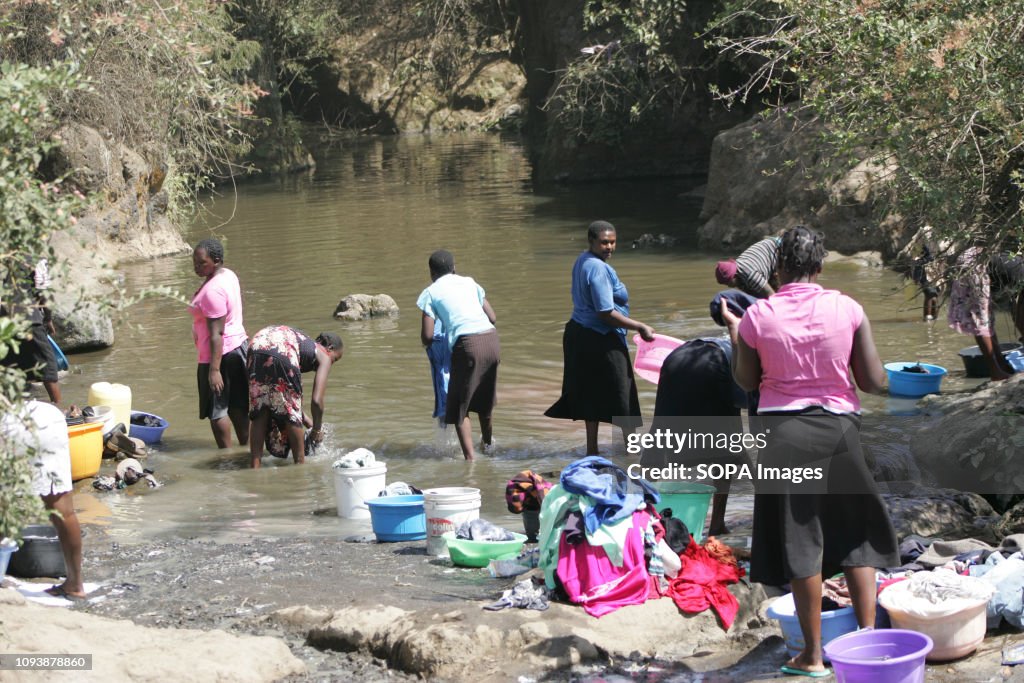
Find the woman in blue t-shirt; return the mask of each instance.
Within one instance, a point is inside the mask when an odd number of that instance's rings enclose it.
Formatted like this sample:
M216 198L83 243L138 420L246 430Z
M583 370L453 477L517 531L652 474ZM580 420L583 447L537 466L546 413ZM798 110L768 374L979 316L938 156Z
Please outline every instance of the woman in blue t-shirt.
M453 255L444 249L433 252L428 261L432 282L418 297L417 306L422 312L421 340L426 348L433 344L436 319L443 324L451 354L447 401L445 411L445 423L454 425L465 459L473 460L475 455L468 412L477 412L480 424L482 449L486 452L492 444L492 414L496 399L496 381L500 355L500 343L494 323L496 316L485 296L484 290L471 278L455 274Z
M598 426L600 422L611 423L614 417L625 418L623 427L631 432L641 424L639 401L626 341L626 330L635 330L647 341L653 340L654 332L650 326L629 318L628 291L607 261L616 248L616 231L613 225L604 221L594 221L588 228L589 248L578 257L573 267L572 280L573 313L565 328L563 336L564 369L561 398L544 413L548 417L586 421L587 455L598 454Z

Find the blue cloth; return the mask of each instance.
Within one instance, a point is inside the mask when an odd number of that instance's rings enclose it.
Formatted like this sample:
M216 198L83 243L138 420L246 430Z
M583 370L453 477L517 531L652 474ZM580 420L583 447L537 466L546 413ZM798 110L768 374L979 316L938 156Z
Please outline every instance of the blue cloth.
M970 568L970 576L978 576L995 587L995 593L987 605L987 629L997 628L1003 618L1016 629L1024 628L1024 561L1017 555L1013 555L1009 558L1003 559L1000 553L994 552L989 557L984 565L976 565Z
M560 484L566 492L589 497L593 504L582 511L587 534L594 534L602 525L611 524L630 516L648 500L656 505L660 500L660 495L645 479L633 479L621 468L601 456L587 456L568 465L561 473Z
M628 291L612 267L588 250L582 253L574 264L572 274L572 292L573 308L572 319L581 325L604 335L613 330L617 331L624 345L626 344L626 330L612 327L602 321L597 313L615 310L625 316L629 316Z
M431 345L425 349L429 360L435 401L434 405L433 418L444 417L446 413L448 386L450 376L451 356L451 351L448 346L446 337L443 333L437 334L439 328L435 327L435 335Z
M432 318L441 321L446 332L449 350L453 347L460 336L484 333L494 329L482 307L485 296L484 290L471 278L450 273L437 279L421 293L417 301L417 307Z
M760 300L740 290L731 289L717 293L712 300L709 305L710 314L715 323L720 326L725 326L725 322L721 313L721 309L722 301L725 300L731 311L737 316L742 317L748 307Z

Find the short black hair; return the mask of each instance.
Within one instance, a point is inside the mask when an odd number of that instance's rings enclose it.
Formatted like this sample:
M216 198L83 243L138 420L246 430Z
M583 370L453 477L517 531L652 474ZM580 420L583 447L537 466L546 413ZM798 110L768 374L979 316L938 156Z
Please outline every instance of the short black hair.
M428 261L428 265L431 273L439 277L454 272L454 257L448 250L440 249L432 253Z
M339 350L343 348L343 342L341 338L338 334L331 332L320 332L315 341L326 349L335 350Z
M202 250L215 262L223 262L224 258L224 249L222 243L218 240L214 238L205 238L195 245L194 251Z
M791 277L800 277L819 273L822 269L823 262L828 253L824 246L824 236L821 232L813 231L799 224L783 233L779 251L779 269Z
M599 220L591 223L588 227L588 241L593 241L599 238L600 234L604 232L616 232L616 228L610 222Z

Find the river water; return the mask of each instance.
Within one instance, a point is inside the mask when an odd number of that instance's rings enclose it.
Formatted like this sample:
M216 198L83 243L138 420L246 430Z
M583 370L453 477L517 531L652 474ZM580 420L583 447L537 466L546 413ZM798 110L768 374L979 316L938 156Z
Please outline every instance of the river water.
M212 235L225 241L226 265L238 274L243 290L246 329L251 334L271 323L289 324L313 335L322 330L337 330L345 340L345 357L333 369L327 391L326 445L301 468L265 455L263 470L248 470L246 449L216 450L207 423L197 420L194 350L186 307L170 299L151 299L133 307L118 324L116 345L107 350L70 356L73 371L64 384L65 402L84 403L90 383L103 380L131 386L134 409L160 414L171 424L146 463L167 486L149 491L140 484L123 492L97 493L87 479L76 486L76 502L85 523L104 524L115 538L127 542L177 536L235 540L254 534L328 536L369 533L369 522L338 519L331 464L345 450L367 446L388 464L388 482L405 481L420 487L473 486L483 490L483 516L518 529L519 520L504 509L504 482L519 470L554 471L583 454L583 424L547 419L541 414L560 394L562 328L570 312L570 268L586 245L585 228L592 219L608 219L618 227L619 250L610 261L630 290L632 315L665 334L685 338L716 332L707 305L718 288L711 271L720 255L695 248L701 199L689 192L704 182L701 178L614 182L577 187L534 187L524 149L517 141L488 136L361 138L323 149L315 174L251 182L209 198L185 237L191 243ZM430 417L433 401L427 361L419 340L418 294L429 282L426 258L438 247L454 252L457 271L477 279L496 311L502 346L494 455L464 463L451 430L443 434ZM940 322L923 323L898 274L850 262L828 265L820 282L856 297L868 311L882 359L935 362L952 370L942 389L964 389L979 381L965 378L956 351L972 343ZM128 289L167 284L189 297L199 285L188 253L126 266ZM340 324L331 317L339 300L349 293L391 294L402 310L399 318ZM631 241L644 233L667 233L681 240L671 249L630 249ZM865 411L907 410L906 402L866 396ZM652 414L656 386L639 380L645 418ZM608 427L601 427L603 449L628 462ZM731 515L749 514L749 500L730 504ZM1000 320L999 334L1011 340L1009 322Z

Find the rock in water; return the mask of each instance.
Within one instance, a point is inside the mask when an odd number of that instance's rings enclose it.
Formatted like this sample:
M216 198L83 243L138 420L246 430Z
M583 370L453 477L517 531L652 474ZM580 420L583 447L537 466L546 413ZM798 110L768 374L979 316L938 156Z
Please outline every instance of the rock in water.
M389 317L398 315L399 309L393 298L386 294L381 293L376 295L360 294L351 294L344 297L337 306L333 314L336 319L353 321L362 320L374 317Z

